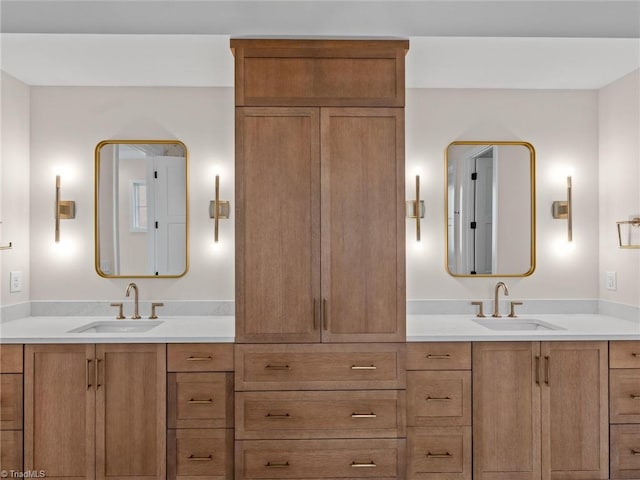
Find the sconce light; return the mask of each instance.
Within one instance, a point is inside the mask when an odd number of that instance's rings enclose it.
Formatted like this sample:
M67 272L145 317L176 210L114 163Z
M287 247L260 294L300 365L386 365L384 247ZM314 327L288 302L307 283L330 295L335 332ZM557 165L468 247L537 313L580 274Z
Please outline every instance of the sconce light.
M6 245L0 245L0 251L3 250L7 250L12 249L12 242L10 242ZM0 220L0 224L2 223Z
M60 175L56 175L56 180L55 221L55 242L60 242L60 220L65 219L74 219L76 214L75 207L75 201L63 200L60 199Z
M567 201L554 201L552 205L552 214L554 219L567 219L568 237L568 242L573 242L572 235L572 176L567 176Z
M630 220L617 222L617 227L619 248L626 249L640 249L640 216L633 216ZM628 230L628 235L625 235L625 238L623 242L622 230L625 226ZM633 229L638 229L638 233L633 234Z
M224 201L219 199L219 175L215 175L215 200L209 202L209 212L210 218L214 219L214 241L217 243L219 239L219 220L229 218L229 214L230 206L229 201Z
M423 200L420 200L420 176L416 174L416 199L412 201L406 201L406 218L416 219L416 241L421 241L420 219L425 217L425 205Z

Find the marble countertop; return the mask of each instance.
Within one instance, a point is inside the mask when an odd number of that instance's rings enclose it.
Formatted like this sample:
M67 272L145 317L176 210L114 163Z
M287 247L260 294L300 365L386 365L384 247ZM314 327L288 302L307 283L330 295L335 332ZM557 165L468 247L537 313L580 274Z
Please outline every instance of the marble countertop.
M117 321L112 317L99 317L77 316L60 317L50 316L28 317L0 324L0 343L196 343L226 343L235 341L234 316L220 316L160 317L161 324L145 332L111 333L75 333L70 331L96 321ZM425 341L433 342L446 341L494 341L585 340L640 340L640 322L621 319L615 317L593 314L533 315L522 315L517 320L537 319L560 328L556 330L492 330L476 323L473 315L407 315L407 342ZM142 323L150 320L135 320ZM513 319L503 318L508 321Z

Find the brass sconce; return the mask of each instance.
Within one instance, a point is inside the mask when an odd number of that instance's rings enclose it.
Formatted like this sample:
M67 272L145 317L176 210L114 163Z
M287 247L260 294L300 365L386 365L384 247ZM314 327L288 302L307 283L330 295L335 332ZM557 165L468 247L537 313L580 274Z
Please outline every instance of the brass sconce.
M423 200L420 200L420 176L416 174L416 185L415 189L416 193L416 199L412 201L406 201L406 218L416 219L416 241L421 241L421 230L420 219L424 218L425 214L425 205Z
M214 241L217 243L219 239L219 220L229 218L229 214L230 206L229 201L219 200L219 175L215 175L215 200L209 202L209 212L210 218L214 219Z
M640 232L636 235L634 235L635 241L632 238L633 228L640 230L640 216L633 216L630 220L626 221L622 221L616 222L617 226L618 240L619 248L626 249L640 249ZM623 239L622 230L623 226L627 226L625 227L628 228L628 236L623 243Z
M55 242L60 242L60 220L65 219L74 219L76 211L75 208L75 201L63 200L60 199L60 175L56 175L56 189L55 212Z
M568 237L568 241L573 242L572 233L572 176L567 176L567 201L554 201L552 205L552 214L554 219L567 219Z

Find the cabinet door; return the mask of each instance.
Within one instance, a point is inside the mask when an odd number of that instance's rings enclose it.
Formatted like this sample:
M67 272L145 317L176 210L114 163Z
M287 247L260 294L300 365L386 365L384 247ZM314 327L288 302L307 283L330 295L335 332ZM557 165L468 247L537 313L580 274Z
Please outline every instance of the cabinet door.
M322 242L323 341L334 342L362 341L387 342L405 340L405 306L404 129L404 110L399 108L327 108L321 110Z
M238 108L236 115L236 342L247 343L319 342L320 338L319 321L320 304L319 181L319 114L317 108L275 108Z
M541 355L543 362L542 374L543 378L542 397L543 479L583 480L608 479L608 353L607 342L584 342L543 342Z
M538 342L482 342L473 344L473 436L474 480L539 480L541 476L540 429L540 393L537 370L540 346Z
M45 470L48 478L71 479L94 479L95 425L95 391L93 387L95 370L93 345L26 345L25 350L25 369L24 380L25 384L24 433L24 466L26 470Z
M96 385L96 478L117 480L144 479L165 479L166 438L166 345L122 344L102 344L96 346L96 358L98 363Z

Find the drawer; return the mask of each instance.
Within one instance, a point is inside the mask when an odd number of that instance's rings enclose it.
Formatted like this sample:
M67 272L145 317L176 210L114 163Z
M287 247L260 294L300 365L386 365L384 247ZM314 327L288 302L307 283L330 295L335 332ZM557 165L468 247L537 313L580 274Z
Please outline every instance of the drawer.
M405 436L405 395L404 391L368 391L356 392L352 391L278 392L240 392L236 394L236 439L293 439L316 438L384 438Z
M0 429L5 430L18 430L22 429L23 419L23 374L0 374Z
M434 342L432 343L411 343L407 344L407 370L471 370L471 342Z
M242 391L253 390L330 390L393 389L404 388L405 378L404 344L283 344L279 345L236 345L235 371L236 390Z
M436 426L471 425L471 371L410 371L407 375L407 426Z
M611 479L632 479L636 480L640 478L640 425L612 425L610 433L611 448L610 457L610 463Z
M0 431L0 470L13 470L19 472L23 471L23 435L22 431L11 430L13 431Z
M610 344L610 351L609 356L611 368L640 368L640 341L612 341Z
M610 370L610 423L640 423L640 369L618 369L616 370Z
M229 373L169 373L168 378L167 396L168 402L168 428L233 428L233 375Z
M281 440L277 441L249 440L236 442L236 479L319 479L323 478L338 479L346 478L388 479L405 478L404 466L405 462L405 441L385 439L353 440Z
M472 448L471 443L472 435L470 426L455 427L408 428L407 447L408 465L407 470L408 478L418 480L472 480Z
M0 345L0 373L23 373L23 345Z
M191 372L214 371L233 371L233 344L167 344L167 370L171 372Z
M200 477L209 480L225 479L229 480L233 479L233 429L172 429L168 431L167 446L167 476L168 480L177 479L185 479L194 480Z

